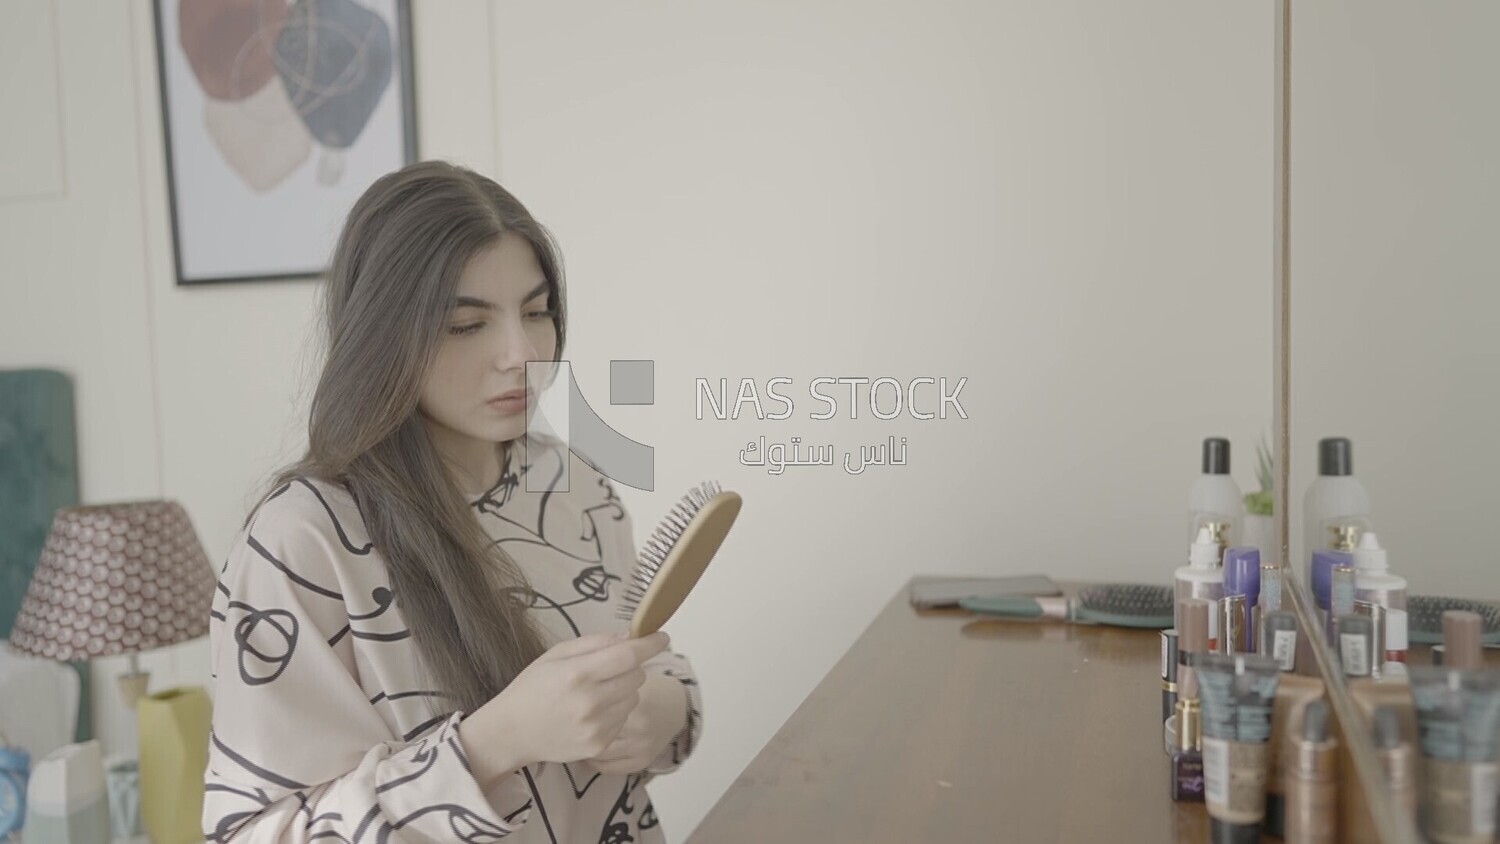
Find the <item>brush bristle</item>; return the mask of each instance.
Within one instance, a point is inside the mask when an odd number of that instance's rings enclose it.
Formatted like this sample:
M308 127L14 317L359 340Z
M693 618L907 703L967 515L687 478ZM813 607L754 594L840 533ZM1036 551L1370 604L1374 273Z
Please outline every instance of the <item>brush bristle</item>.
M698 512L711 500L723 491L717 482L707 481L689 490L661 520L638 554L638 560L618 609L618 619L630 621L646 592L675 545Z

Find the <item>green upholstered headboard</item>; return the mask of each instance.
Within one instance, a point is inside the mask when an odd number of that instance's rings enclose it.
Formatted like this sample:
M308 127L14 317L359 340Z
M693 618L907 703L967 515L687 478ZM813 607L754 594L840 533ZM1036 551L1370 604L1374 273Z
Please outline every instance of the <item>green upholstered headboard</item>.
M7 638L19 611L57 509L79 503L73 388L71 379L64 372L44 369L0 370L0 638ZM71 663L82 677L77 740L92 738L91 702L88 663Z

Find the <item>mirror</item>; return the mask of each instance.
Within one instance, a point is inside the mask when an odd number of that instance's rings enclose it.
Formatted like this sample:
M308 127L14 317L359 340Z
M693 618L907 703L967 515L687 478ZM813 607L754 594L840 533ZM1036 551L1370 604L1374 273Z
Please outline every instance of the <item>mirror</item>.
M1477 600L1487 626L1500 618L1500 586L1488 531L1500 499L1493 487L1500 465L1493 439L1500 431L1500 266L1495 236L1500 230L1500 103L1493 90L1499 72L1500 5L1482 2L1423 4L1353 1L1294 5L1291 21L1289 295L1290 559L1319 606L1337 609L1348 600L1351 575L1358 621L1328 643L1361 719L1351 733L1374 754L1372 714L1377 703L1405 704L1400 725L1403 738L1416 741L1409 687L1398 682L1405 668L1381 668L1396 654L1404 595L1408 667L1430 663L1443 608ZM1411 804L1388 793L1388 777L1367 797L1401 807ZM1410 835L1421 822L1405 811L1393 834ZM1500 666L1500 654L1489 649L1479 659Z

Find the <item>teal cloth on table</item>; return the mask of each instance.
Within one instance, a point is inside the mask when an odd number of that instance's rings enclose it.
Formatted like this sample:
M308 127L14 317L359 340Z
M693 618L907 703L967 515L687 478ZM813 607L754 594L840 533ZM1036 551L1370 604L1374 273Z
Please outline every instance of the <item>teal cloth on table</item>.
M48 369L0 370L0 638L8 637L43 549L56 510L79 503L73 384L67 373ZM86 661L70 663L81 679L76 741L92 739L90 682Z

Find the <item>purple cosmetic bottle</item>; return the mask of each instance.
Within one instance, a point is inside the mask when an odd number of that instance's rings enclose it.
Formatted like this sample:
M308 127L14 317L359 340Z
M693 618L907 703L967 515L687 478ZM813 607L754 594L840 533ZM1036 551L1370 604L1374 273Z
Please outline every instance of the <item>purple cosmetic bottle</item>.
M1310 576L1313 593L1322 626L1326 628L1331 601L1332 585L1332 571L1334 567L1353 565L1353 557L1350 553L1331 550L1318 550L1313 553Z
M1255 547L1246 546L1231 548L1226 552L1223 569L1223 582L1226 611L1234 613L1238 616L1230 620L1231 626L1239 635L1231 653L1254 653L1257 640L1253 622L1260 592L1261 559L1259 549ZM1227 600L1236 596L1243 596L1243 601ZM1225 629L1221 621L1221 636Z

